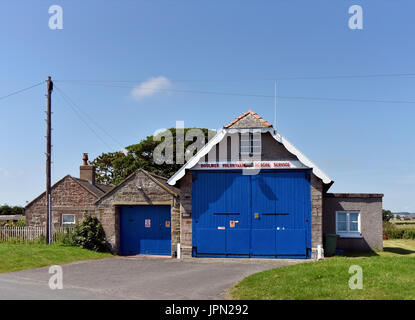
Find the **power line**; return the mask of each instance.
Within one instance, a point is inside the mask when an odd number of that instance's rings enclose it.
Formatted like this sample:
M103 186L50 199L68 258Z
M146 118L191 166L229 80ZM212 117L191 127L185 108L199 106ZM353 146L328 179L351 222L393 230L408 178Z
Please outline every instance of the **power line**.
M71 100L69 100L69 99L61 89L55 85L55 89L56 88L63 99L67 104L75 113L80 120L84 123L99 140L110 150L113 149L113 148L109 146L105 140L97 133L81 115L80 111L78 111L76 106L72 104Z
M1 100L5 99L11 96L16 95L23 92L38 86L44 84L44 81L43 81L39 83L38 83L26 88L18 90L4 96L1 96L0 99Z
M78 105L74 102L74 100L69 97L62 89L58 88L57 89L60 90L61 95L62 93L65 97L66 95L67 100L70 101L73 106L77 108L78 112L81 113L93 123L105 134L117 144L121 147L123 147L121 143L109 133L109 132L87 113Z
M342 79L363 78L381 78L402 77L415 77L415 73L397 73L393 74L373 74L351 75L335 75L329 76L331 75L315 76L308 76L288 77L284 77L268 78L268 80L315 80L336 79Z
M396 104L415 104L415 101L395 100L391 100L369 99L364 99L342 98L331 98L309 97L303 96L305 97L293 96L276 96L281 99L300 100L307 100L326 101L347 102L371 103L375 103Z
M325 101L348 102L371 103L399 104L415 104L415 101L399 100L370 99L339 98L316 97L300 96L285 96L277 95L276 97L280 99L295 100L304 100ZM271 98L275 99L275 95L246 94L242 93L221 92L211 91L189 90L165 89L155 89L151 87L141 87L139 88L146 89L153 89L156 93L157 91L168 92L188 93L197 94L204 94L232 96L252 97L265 98ZM110 85L104 84L80 83L76 82L76 84L102 87L125 88L129 89L133 89L136 87L134 86Z
M290 77L288 76L280 77L282 76L270 77L258 77L234 79L186 79L170 79L171 81L178 82L228 82L251 81L255 81L296 80L314 80L337 79L367 78L384 78L407 77L415 77L415 73L392 73L388 74L387 73L383 74L377 74L343 75L330 75L308 76L294 76ZM61 82L89 82L106 83L104 82L113 83L137 83L146 81L149 79L133 80L92 80L67 80L63 79L61 80L55 80Z

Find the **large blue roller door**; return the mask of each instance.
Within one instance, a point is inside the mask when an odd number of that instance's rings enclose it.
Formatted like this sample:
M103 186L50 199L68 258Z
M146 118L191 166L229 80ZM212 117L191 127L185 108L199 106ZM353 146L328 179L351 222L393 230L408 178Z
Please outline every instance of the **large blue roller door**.
M269 171L262 170L258 175L244 175L239 171L193 171L193 178L193 255L198 256L244 256L294 258L310 256L311 240L311 212L309 170L291 170Z

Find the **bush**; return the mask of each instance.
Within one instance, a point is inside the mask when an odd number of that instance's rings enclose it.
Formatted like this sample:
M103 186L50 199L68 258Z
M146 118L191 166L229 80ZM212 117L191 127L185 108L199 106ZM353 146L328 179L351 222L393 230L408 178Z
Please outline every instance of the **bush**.
M33 242L36 244L45 244L46 242L46 235L42 234Z
M54 241L60 243L61 243L64 245L72 246L76 246L75 242L74 241L74 231L68 227L61 232L57 232L54 236Z
M403 229L391 229L393 230L384 231L385 236L386 234L387 239L402 239L405 232L405 230Z
M386 233L390 232L392 230L396 230L396 226L392 223L388 221L383 221L383 234L386 235Z
M388 221L383 221L383 239L394 239L391 237L395 236L394 233L395 230L397 230L396 225Z
M26 225L26 220L24 217L23 219L20 219L17 221L17 225L15 226L20 227L25 227Z
M67 241L72 243L73 245L92 250L97 251L109 251L106 244L105 233L101 225L96 217L92 216L86 211L84 220L78 225L75 228L72 240L68 238Z
M415 238L415 230L413 229L405 229L405 231L404 236L403 234L404 239L410 239L414 240Z
M415 230L413 229L404 229L388 228L384 228L383 233L386 237L388 239L410 239L414 240L415 238Z

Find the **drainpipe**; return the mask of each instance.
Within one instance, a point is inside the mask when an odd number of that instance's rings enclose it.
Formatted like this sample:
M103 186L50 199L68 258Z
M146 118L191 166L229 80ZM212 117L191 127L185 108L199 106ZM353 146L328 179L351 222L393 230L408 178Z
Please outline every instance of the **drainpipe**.
M177 259L181 259L181 247L179 242L177 245Z
M317 260L322 260L322 249L321 245L318 245L317 248Z

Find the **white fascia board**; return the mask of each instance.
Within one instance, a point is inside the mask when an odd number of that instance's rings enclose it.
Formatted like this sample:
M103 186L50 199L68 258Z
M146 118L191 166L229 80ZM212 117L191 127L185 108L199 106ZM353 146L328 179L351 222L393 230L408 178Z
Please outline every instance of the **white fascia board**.
M215 136L202 148L184 165L167 181L168 184L174 186L178 180L180 180L185 174L185 170L194 167L199 161L202 157L209 153L213 146L217 144L224 138L227 133L227 129L221 129L221 130L217 132Z
M235 133L258 132L264 133L269 132L273 137L277 141L283 144L286 149L297 157L301 163L307 167L312 168L313 173L318 177L326 184L329 184L333 181L320 169L309 159L303 154L291 143L283 136L277 131L272 128L244 129L225 129L223 128L195 155L184 165L167 181L169 185L175 185L177 181L181 179L185 174L185 170L193 168L199 161L202 157L209 153L213 146L219 143L229 132L230 134Z
M312 168L313 173L318 177L326 184L329 184L333 181L320 169L309 159L303 154L291 143L282 135L277 131L273 129L271 133L275 140L283 144L286 149L291 153L295 155L302 163L308 167Z
M254 128L250 129L246 128L248 129L226 129L226 132L231 134L236 133L262 133L271 132L274 130L271 128Z

